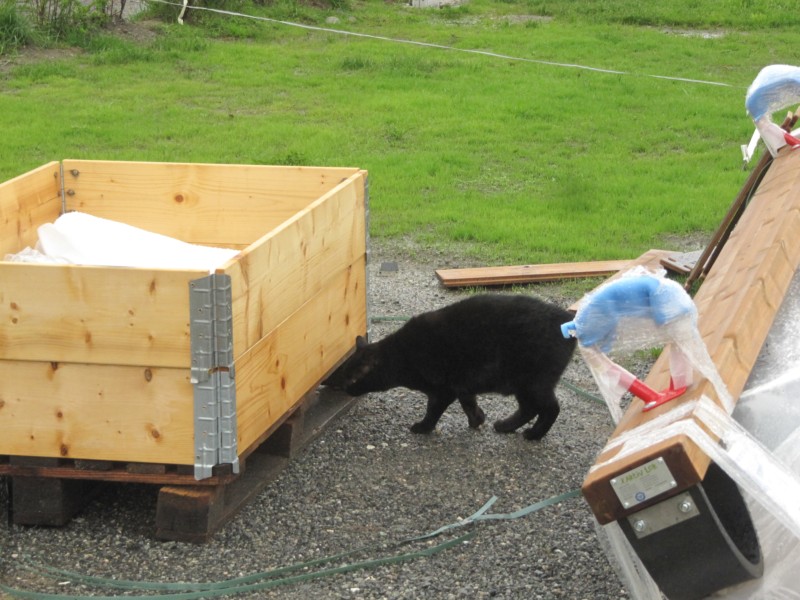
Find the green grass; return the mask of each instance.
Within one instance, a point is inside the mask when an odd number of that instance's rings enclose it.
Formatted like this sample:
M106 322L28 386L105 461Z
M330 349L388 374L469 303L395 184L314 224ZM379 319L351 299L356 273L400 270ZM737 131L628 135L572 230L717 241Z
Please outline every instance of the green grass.
M746 88L764 65L794 61L800 15L778 1L608 2L474 0L459 8L422 10L371 0L325 11L285 1L264 9L262 14L318 26L507 55L503 57L350 36L228 16L203 15L203 26L166 24L152 43L139 44L105 35L86 42L86 51L75 57L20 64L0 71L0 181L52 160L64 158L354 166L370 171L371 233L374 238L409 236L424 246L470 254L478 264L627 258L679 238L696 238L715 229L745 178L739 146L747 142L753 128L743 109ZM615 74L543 64L537 60L623 71ZM722 86L658 79L656 75L720 82ZM689 31L717 31L719 38L684 34ZM553 16L551 21L521 19L533 15ZM334 14L340 23L328 26L324 18Z

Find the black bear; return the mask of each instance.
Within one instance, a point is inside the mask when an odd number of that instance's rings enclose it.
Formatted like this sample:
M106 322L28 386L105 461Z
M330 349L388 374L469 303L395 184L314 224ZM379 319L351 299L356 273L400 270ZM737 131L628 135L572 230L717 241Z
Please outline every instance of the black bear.
M516 396L518 408L511 416L493 423L497 432L512 432L536 418L534 425L523 432L526 439L541 439L551 428L560 411L554 389L574 352L576 340L563 338L560 325L573 319L574 315L552 304L525 295L482 294L473 296L440 309L415 316L398 330L378 342L368 343L359 336L355 353L322 383L355 396L402 386L425 393L428 398L426 416L410 428L415 433L431 432L448 406L458 399L467 417L470 428L478 428L485 422L485 414L477 404L476 395L483 393L496 393Z

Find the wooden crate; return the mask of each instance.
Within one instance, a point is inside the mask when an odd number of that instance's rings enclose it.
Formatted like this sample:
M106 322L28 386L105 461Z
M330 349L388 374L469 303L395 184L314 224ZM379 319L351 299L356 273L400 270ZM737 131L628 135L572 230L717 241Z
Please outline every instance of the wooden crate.
M0 258L37 243L37 226L53 221L65 211L78 211L121 222L192 243L238 249L240 253L214 272L0 262L0 467L22 457L190 466L199 480L209 476L216 465L232 464L260 444L350 350L357 335L366 333L366 172L360 169L65 160L50 163L0 184Z

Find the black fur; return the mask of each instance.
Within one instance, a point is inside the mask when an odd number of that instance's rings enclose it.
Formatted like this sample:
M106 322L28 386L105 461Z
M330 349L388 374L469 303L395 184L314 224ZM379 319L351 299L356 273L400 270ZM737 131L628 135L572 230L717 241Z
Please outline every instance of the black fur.
M467 416L470 428L479 428L486 418L476 401L476 394L497 393L516 396L519 407L512 415L494 423L497 432L512 432L538 417L534 425L523 433L526 439L541 439L555 422L560 410L554 390L575 349L575 340L562 337L560 325L573 319L572 314L556 306L528 296L485 294L471 297L441 309L421 314L411 319L397 331L376 343L369 344L362 338L358 338L356 351L323 383L355 396L402 386L425 393L428 397L427 411L423 419L410 428L415 433L431 432L448 406L458 399Z

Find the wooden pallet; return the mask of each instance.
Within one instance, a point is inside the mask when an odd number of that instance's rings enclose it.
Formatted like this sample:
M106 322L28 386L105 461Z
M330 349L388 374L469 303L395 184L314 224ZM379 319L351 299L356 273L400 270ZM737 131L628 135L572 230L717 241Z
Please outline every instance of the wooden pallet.
M345 394L322 388L306 395L277 427L272 430L259 444L240 458L240 474L232 474L229 464L216 467L212 477L199 481L195 479L192 467L159 464L145 465L141 464L7 456L0 458L0 476L5 475L11 479L10 520L16 525L64 526L92 500L100 483L142 483L160 486L157 503L155 538L196 543L206 541L262 490L333 421L346 413L356 400Z

